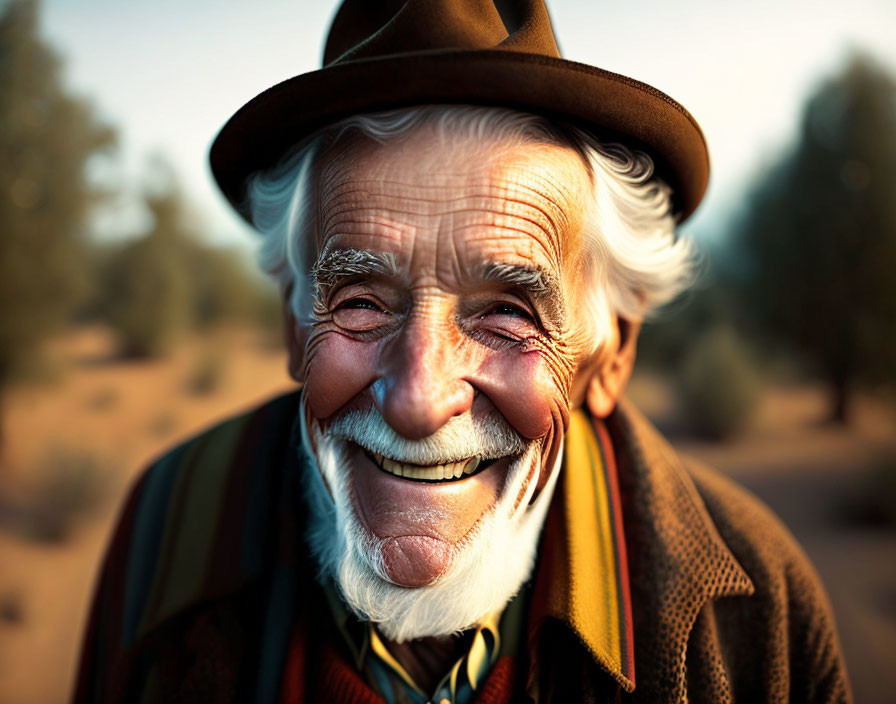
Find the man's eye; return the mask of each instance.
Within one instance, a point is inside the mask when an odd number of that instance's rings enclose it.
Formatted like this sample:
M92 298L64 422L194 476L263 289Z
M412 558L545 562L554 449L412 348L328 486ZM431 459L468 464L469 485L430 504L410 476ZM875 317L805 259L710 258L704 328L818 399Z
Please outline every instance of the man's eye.
M497 305L483 313L480 317L480 320L490 315L496 315L520 318L528 320L532 320L532 316L525 310L517 306L510 304L503 303Z
M383 312L379 306L370 300L362 298L353 298L341 303L337 308L337 310L354 309L365 309Z
M333 321L341 328L352 331L368 331L380 328L388 323L391 319L391 314L376 302L366 298L359 297L346 300L339 304L333 312Z
M539 333L540 328L533 314L521 306L505 302L494 304L480 313L478 317L477 334L485 335L486 344L491 344L491 340L497 339L516 343Z

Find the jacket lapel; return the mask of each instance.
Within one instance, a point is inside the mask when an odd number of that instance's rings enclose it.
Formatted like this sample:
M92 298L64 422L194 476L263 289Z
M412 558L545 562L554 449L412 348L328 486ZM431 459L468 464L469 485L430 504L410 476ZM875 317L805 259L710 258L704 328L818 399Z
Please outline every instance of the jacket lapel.
M751 581L719 534L692 480L674 451L642 415L625 402L607 420L619 469L632 592L635 657L638 669L638 687L635 698L647 701L684 701L686 689L686 651L689 636L698 613L708 601L728 596L752 594L754 589Z

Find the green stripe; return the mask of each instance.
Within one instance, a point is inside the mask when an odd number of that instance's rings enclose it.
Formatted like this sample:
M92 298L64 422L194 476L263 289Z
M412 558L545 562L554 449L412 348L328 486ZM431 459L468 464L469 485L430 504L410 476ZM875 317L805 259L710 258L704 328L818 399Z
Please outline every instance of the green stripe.
M178 482L175 488L165 532L159 566L140 630L143 634L190 603L201 591L211 555L231 462L236 446L251 415L226 422L196 441L201 444L178 469Z
M294 623L296 590L296 580L294 571L280 564L274 574L264 619L264 636L262 640L254 702L258 704L276 704L283 679L283 669L289 647L289 640Z
M241 516L239 518L242 527L239 548L240 571L244 574L256 573L264 566L265 555L258 547L264 544L271 527L270 507L276 504L277 484L275 480L281 477L284 462L295 474L300 471L297 450L290 430L297 416L296 395L291 394L279 398L263 407L259 412L265 412L263 432L256 438L246 439L253 444L253 459ZM294 486L298 477L287 476L282 478L286 486Z
M158 561L167 514L168 501L174 486L178 470L192 446L183 444L164 457L148 471L137 511L133 533L128 550L126 573L125 606L122 641L125 647L131 647L135 641L141 618L144 613L152 581Z

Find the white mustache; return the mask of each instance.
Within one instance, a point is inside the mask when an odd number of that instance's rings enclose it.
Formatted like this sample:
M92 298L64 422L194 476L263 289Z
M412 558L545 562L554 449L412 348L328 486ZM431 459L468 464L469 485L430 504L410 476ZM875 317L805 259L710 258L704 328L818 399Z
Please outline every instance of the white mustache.
M460 461L473 457L492 459L523 453L531 441L524 440L503 417L497 414L474 416L470 413L453 417L435 433L420 440L410 440L399 435L391 428L376 408L371 406L366 409L349 411L331 422L325 432L329 436L355 443L370 452L409 464L434 465Z

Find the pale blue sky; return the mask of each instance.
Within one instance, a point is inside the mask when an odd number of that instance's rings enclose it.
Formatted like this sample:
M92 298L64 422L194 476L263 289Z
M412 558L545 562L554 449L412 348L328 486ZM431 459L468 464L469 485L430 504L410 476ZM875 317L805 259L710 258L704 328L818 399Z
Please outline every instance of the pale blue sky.
M865 48L896 70L896 3L892 0L795 0L757 0L739 4L708 0L600 2L578 0L548 0L556 33L564 56L644 80L672 96L692 112L706 133L712 155L713 175L707 199L685 228L705 238L722 238L724 221L752 174L792 137L803 100L816 82L841 64L850 47ZM207 149L217 130L238 107L271 84L319 66L322 42L336 3L275 0L232 2L225 0L44 0L44 33L66 58L68 83L93 100L104 116L120 128L125 180L135 185L147 154L160 151L173 162L210 235L219 241L251 242L248 230L219 197L207 167Z

